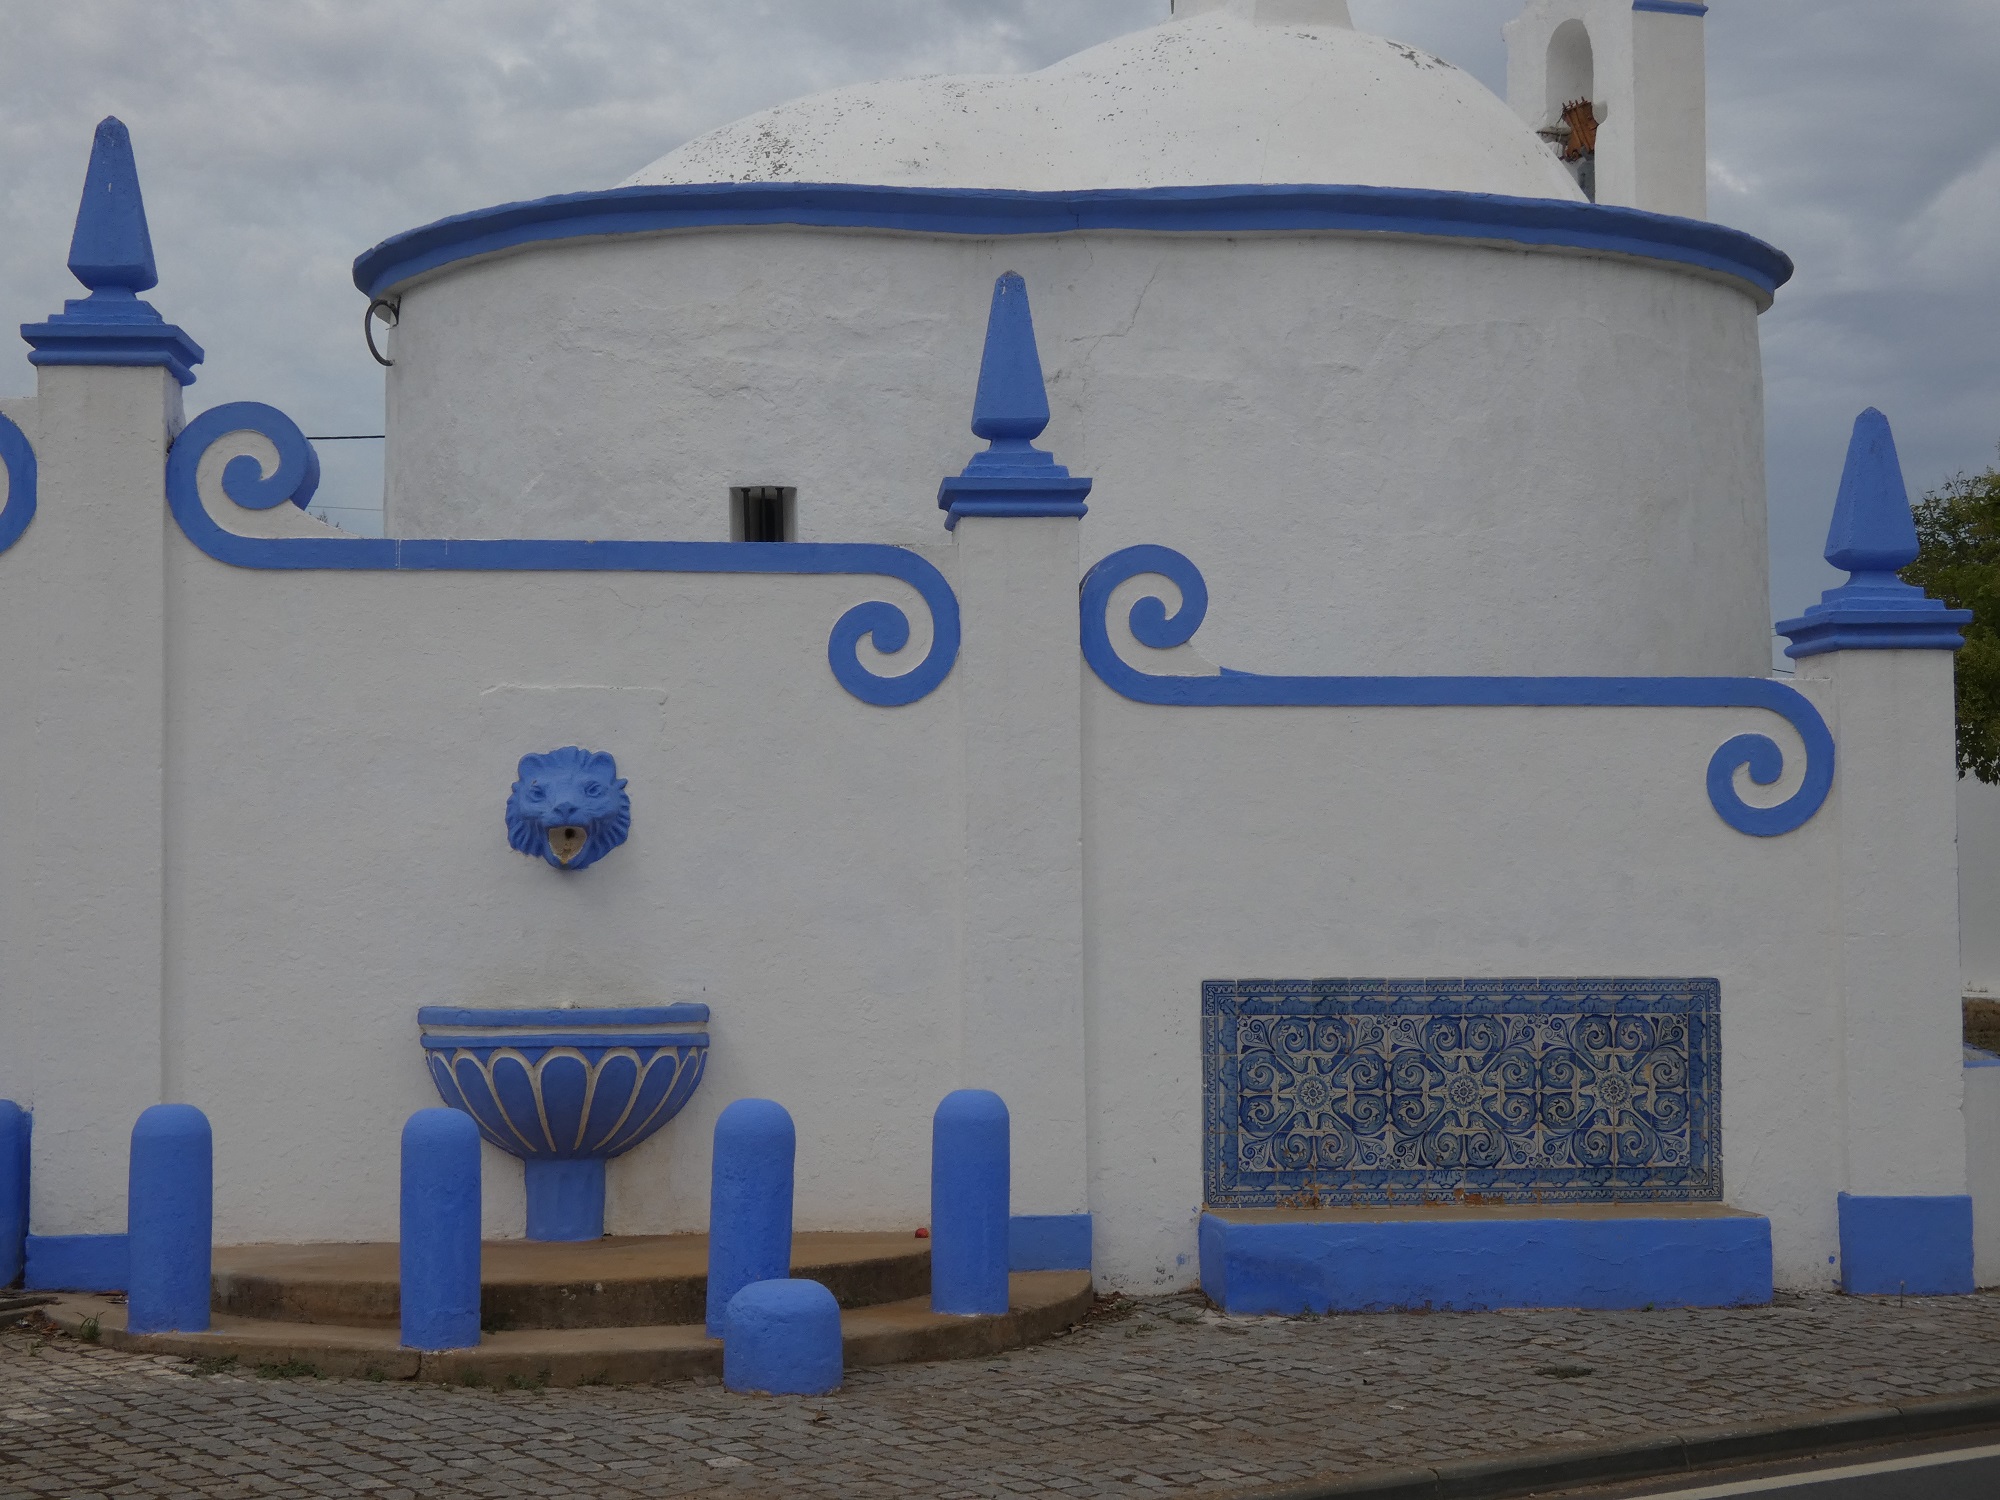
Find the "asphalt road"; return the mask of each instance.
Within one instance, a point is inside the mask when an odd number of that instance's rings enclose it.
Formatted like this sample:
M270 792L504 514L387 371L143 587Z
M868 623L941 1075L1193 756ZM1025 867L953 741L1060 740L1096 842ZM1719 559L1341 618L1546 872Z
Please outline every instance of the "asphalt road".
M1757 1500L2000 1500L2000 1445L1940 1451L1923 1451L1866 1460L1856 1454L1829 1460L1809 1470L1733 1479L1714 1479L1667 1488L1658 1485L1618 1490L1621 1500Z

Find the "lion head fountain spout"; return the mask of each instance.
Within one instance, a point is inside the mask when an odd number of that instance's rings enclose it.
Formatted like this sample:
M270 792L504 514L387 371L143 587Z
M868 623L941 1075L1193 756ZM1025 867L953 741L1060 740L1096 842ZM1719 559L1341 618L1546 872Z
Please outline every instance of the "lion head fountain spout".
M627 782L619 778L613 756L573 746L522 757L505 812L510 845L522 854L543 859L556 868L574 872L586 868L626 841L632 824Z
M605 1162L649 1138L678 1113L699 1086L708 1049L708 1006L687 1004L665 1007L625 1009L489 1010L425 1007L418 1013L429 1070L446 1105L472 1115L486 1141L524 1161L528 1239L551 1241L591 1240L604 1234Z

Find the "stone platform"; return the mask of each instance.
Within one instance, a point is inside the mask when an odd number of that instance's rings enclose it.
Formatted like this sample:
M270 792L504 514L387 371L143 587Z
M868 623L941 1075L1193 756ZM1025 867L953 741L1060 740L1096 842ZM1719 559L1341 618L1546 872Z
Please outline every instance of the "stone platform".
M614 1237L587 1243L488 1242L482 1252L482 1338L477 1348L424 1354L400 1347L396 1244L219 1247L214 1256L212 1328L206 1334L127 1334L122 1301L101 1297L65 1296L48 1309L57 1324L74 1331L89 1329L108 1347L371 1378L562 1386L641 1383L720 1373L722 1345L704 1334L706 1236ZM849 1367L992 1354L1038 1341L1078 1322L1092 1306L1088 1272L1025 1272L1012 1275L1008 1313L981 1317L936 1316L929 1308L929 1244L904 1234L811 1233L794 1237L792 1274L826 1284L841 1305L845 1359Z

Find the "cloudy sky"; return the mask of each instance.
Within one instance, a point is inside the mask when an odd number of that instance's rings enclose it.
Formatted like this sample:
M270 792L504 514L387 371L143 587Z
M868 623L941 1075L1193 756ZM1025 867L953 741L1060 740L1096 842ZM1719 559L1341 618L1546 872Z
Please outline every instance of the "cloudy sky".
M42 318L75 290L62 265L93 126L106 113L123 117L134 134L163 282L151 299L208 350L189 409L241 398L273 401L315 434L380 432L382 379L363 347L351 259L384 236L471 207L613 184L696 132L806 92L865 79L921 73L1026 70L1166 15L1164 0L0 0L0 320ZM1799 262L1799 276L1766 319L1775 612L1793 613L1836 576L1817 558L1850 421L1868 403L1892 415L1913 489L1993 463L2000 425L2000 2L1986 0L1712 0L1712 216L1776 242ZM1423 46L1503 88L1502 26L1522 0L1351 0L1357 24ZM378 444L329 445L328 502L364 507L379 500ZM0 396L33 390L25 347L0 369Z

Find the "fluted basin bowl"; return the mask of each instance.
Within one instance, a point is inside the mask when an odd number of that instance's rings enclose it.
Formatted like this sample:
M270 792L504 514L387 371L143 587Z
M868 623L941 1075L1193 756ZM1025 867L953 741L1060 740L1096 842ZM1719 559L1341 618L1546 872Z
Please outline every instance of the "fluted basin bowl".
M425 1007L419 1011L422 1046L443 1103L473 1117L486 1141L525 1162L529 1239L592 1240L603 1233L604 1162L649 1138L682 1109L702 1079L708 1046L708 1006L689 1004L651 1008L514 1010Z

